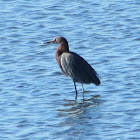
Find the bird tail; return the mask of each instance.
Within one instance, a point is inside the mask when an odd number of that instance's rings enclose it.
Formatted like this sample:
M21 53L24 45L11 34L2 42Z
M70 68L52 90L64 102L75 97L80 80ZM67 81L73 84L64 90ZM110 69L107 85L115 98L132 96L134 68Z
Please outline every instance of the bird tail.
M98 86L99 84L100 86L101 82L97 76L97 74L93 79L93 83Z
M97 72L93 69L94 74L93 72L92 77L92 79L93 83L97 86L101 84L101 81L99 80Z
M97 78L95 84L96 85L100 85L101 83L101 82L97 76Z

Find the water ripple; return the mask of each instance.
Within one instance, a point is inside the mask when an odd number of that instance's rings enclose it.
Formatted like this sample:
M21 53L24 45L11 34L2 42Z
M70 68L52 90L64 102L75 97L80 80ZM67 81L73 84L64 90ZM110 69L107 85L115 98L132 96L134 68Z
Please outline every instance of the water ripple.
M0 122L1 126L0 131L0 139L50 139L70 140L81 139L138 139L140 138L139 129L140 120L139 97L140 87L139 80L140 62L139 64L140 52L139 42L140 26L140 20L139 16L140 10L138 0L132 1L94 1L90 0L86 1L66 1L62 0L58 1L50 0L45 3L42 1L18 1L0 0L1 11L0 21L0 61L1 59L0 68ZM99 87L92 85L84 85L86 92L83 100L81 85L77 83L78 93L78 101L74 101L75 93L73 82L62 74L55 59L55 51L57 46L53 45L47 46L42 46L43 42L60 35L66 37L69 43L71 51L74 51L86 59L95 69L99 75L102 83Z

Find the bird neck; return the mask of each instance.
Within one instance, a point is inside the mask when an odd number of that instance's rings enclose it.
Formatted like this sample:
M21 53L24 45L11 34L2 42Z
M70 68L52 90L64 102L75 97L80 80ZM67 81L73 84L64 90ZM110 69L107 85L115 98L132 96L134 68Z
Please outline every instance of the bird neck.
M62 65L61 67L61 63L60 60L61 62L60 57L61 55L66 52L69 52L69 48L67 40L66 42L61 42L59 47L57 48L56 53L56 58L57 62L59 65L59 66L64 73L65 73L63 70Z
M65 42L61 42L59 47L57 48L56 52L56 56L59 57L62 53L69 52L69 48L68 43L66 40Z

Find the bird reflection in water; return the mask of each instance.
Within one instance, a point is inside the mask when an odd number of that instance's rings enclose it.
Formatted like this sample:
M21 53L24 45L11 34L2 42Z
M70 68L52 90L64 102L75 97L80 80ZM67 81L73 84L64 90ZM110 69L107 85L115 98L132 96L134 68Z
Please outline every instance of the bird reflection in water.
M56 111L59 111L59 116L62 117L60 116L74 115L83 114L86 109L90 107L99 105L102 101L98 98L101 96L97 95L92 96L90 99L83 99L79 101L80 100L76 101L78 100L65 100L66 103L64 105L64 109L59 109Z
M85 133L91 134L89 133L94 133L94 129L96 126L97 121L100 116L100 105L101 105L103 101L101 100L99 95L95 95L97 96L91 96L90 99L86 99L80 100L81 99L75 100L66 100L61 102L63 103L60 107L60 109L57 109L59 122L57 125L58 128L59 126L59 130L58 131L53 133L53 135L70 139L74 139L76 138L81 139Z

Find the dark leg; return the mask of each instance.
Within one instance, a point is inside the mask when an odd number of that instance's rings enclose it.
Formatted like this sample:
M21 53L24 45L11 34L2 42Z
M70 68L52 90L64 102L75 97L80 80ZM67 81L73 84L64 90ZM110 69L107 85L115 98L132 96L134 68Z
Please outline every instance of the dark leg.
M78 96L76 85L75 81L73 81L74 83L76 95L75 99L77 99L77 94Z

